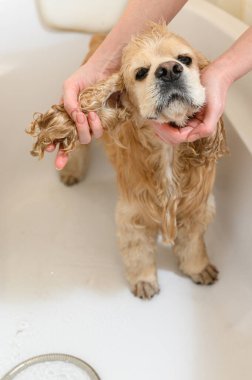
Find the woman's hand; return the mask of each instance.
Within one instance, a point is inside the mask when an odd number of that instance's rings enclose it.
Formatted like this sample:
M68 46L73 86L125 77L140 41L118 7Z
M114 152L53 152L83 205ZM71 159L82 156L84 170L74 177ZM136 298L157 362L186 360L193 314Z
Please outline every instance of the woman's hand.
M64 82L63 91L63 97L64 107L68 114L72 118L76 125L78 132L80 143L85 144L90 143L91 139L91 134L98 138L102 136L103 130L100 121L98 117L94 112L90 112L87 117L84 114L79 107L78 100L79 93L84 89L104 78L105 76L95 71L93 67L90 68L90 65L87 63L82 66Z
M204 137L208 137L215 133L218 121L223 113L224 109L227 91L232 82L223 72L217 63L212 63L202 73L201 81L206 90L206 105L192 118L188 122L185 128L175 128L166 124L153 123L153 126L157 135L165 142L175 145L184 142L192 142Z
M91 142L91 134L96 138L102 137L103 132L101 122L97 114L93 112L90 112L87 117L81 110L79 106L78 99L79 94L82 90L105 77L105 75L100 74L86 63L82 66L64 82L62 99L65 109L76 125L78 132L80 143L87 144ZM59 150L56 156L55 165L58 170L61 170L66 164L68 160L68 154L59 149ZM48 153L55 150L55 146L51 145L47 149Z

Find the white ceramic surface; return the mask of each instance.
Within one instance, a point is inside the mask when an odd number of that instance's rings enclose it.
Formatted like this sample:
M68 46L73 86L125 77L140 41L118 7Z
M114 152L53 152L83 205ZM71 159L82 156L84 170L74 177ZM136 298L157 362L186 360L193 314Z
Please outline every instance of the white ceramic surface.
M252 98L251 75L232 88L228 99L226 123L231 155L219 162L216 188L217 216L207 235L207 243L210 256L220 269L220 281L212 287L198 287L179 273L175 259L165 247L159 246L158 271L161 293L149 302L142 302L131 295L124 279L115 236L114 212L116 196L114 174L98 143L93 145L91 165L85 182L68 189L59 182L53 166L53 155L48 155L41 163L30 156L31 138L24 134L24 129L31 119L33 111L44 111L59 98L62 82L78 65L84 54L87 38L80 35L63 33L52 43L55 33L45 30L37 23L30 32L41 36L36 48L21 39L17 51L1 51L1 65L6 69L0 74L1 124L0 176L1 180L0 249L0 377L19 362L37 354L53 352L65 352L82 358L91 364L104 380L151 380L158 379L187 380L250 380L252 369L252 245L251 214L252 158L247 147L252 143L247 138L251 125L244 129L244 124L251 114L249 107L244 117L241 113L239 99ZM232 38L233 28L229 34L221 32L211 20L211 13L203 17L199 8L190 5L175 20L174 29L192 41L196 47L213 57L228 45ZM28 33L30 24L24 23ZM22 51L22 43L26 44Z
M107 32L114 24L122 13L127 3L127 0L93 0L89 2L86 0L37 0L37 1L42 18L45 23L51 27L68 30L74 30L88 32Z

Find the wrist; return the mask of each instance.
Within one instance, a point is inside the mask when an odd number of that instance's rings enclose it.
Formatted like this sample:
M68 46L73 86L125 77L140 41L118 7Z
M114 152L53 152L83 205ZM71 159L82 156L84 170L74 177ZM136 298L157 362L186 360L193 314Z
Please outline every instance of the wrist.
M97 75L101 79L103 79L116 72L120 69L121 57L121 50L116 50L115 48L112 52L109 48L109 52L104 46L100 46L89 59L86 64L90 69L91 71L95 71Z
M222 57L222 56L211 63L214 67L215 72L219 74L218 75L227 88L229 88L236 79L237 79L235 73L233 61L230 57Z
M219 57L207 66L206 70L208 74L208 77L213 78L218 82L223 91L227 92L229 88L236 79L235 74L232 68L232 61L225 57Z

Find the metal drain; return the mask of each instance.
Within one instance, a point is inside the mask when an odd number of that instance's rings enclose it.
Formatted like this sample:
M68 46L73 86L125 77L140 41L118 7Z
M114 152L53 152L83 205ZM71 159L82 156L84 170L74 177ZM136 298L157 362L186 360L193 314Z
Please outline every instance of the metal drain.
M16 376L28 368L34 366L38 364L49 362L60 362L69 363L81 369L84 373L89 375L90 380L101 380L96 372L89 364L82 360L76 357L67 354L53 353L51 354L46 354L33 357L19 364L3 376L1 380L10 380L15 379Z

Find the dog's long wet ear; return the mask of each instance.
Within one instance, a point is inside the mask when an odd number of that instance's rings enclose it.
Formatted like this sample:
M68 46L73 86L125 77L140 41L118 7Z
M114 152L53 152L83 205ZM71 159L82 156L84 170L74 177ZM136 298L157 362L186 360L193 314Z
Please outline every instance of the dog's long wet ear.
M44 152L48 146L52 144L56 145L59 144L61 149L66 152L70 152L75 148L78 143L78 135L76 127L74 122L69 116L65 110L63 105L55 105L51 107L49 111L44 114L38 113L34 115L34 118L30 125L25 132L36 138L35 142L31 151L31 154L40 158L43 158Z
M100 118L104 128L112 132L116 126L127 120L131 114L129 110L124 106L121 100L125 89L124 83L119 73L113 75L107 79L96 84L82 91L79 98L80 105L84 113L87 114L91 111L95 111ZM32 122L26 131L27 133L36 138L35 142L32 149L31 154L42 158L47 147L52 144L59 144L61 149L66 152L73 150L79 142L77 130L75 124L64 108L63 104L52 106L49 111L44 114L36 114Z
M86 89L80 94L79 101L82 109L84 113L92 111L96 112L100 118L104 128L108 128L110 130L114 129L117 125L125 121L129 118L131 114L129 109L124 105L122 100L125 89L124 82L120 73L116 73L107 79L100 82Z

